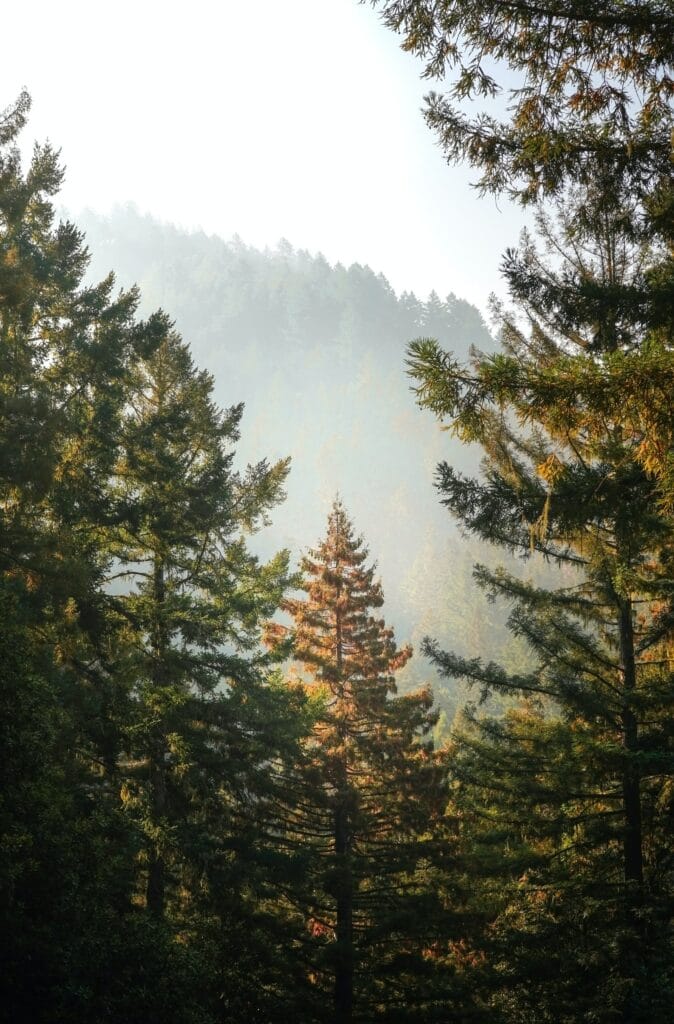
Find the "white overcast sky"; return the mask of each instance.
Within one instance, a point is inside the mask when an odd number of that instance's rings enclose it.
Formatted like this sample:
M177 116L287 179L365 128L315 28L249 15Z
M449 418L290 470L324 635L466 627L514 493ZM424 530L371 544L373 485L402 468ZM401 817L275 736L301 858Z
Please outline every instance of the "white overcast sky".
M106 213L115 203L131 202L160 219L230 238L234 233L255 246L273 245L281 238L342 263L362 262L385 274L396 290L453 292L485 309L490 291L503 291L497 268L504 248L517 242L523 215L504 201L480 197L470 188L471 170L447 166L419 111L426 90L416 59L400 51L398 38L380 24L376 13L354 0L117 0L112 5L89 0L25 0L7 6L2 17L5 42L0 70L0 108L9 104L23 85L33 94L33 108L26 141L48 139L61 149L67 175L61 201L73 213L87 206Z

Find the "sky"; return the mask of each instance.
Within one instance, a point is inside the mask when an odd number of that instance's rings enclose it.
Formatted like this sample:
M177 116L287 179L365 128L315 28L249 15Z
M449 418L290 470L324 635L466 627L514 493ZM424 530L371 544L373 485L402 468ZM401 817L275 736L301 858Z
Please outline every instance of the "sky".
M115 5L82 0L31 0L3 10L3 31L7 39L0 68L0 108L9 105L24 85L32 93L33 109L23 145L47 139L61 151L67 175L59 203L75 214L87 206L102 213L129 201L161 220L263 247L287 238L295 247L323 253L330 262L365 263L386 276L397 291L412 290L423 298L433 289L443 296L451 291L486 312L489 292L504 293L498 269L503 249L517 243L524 215L506 201L480 197L470 184L475 174L465 167L448 167L420 112L428 84L416 59L400 50L398 38L380 24L377 12L355 0L182 0L116 0Z

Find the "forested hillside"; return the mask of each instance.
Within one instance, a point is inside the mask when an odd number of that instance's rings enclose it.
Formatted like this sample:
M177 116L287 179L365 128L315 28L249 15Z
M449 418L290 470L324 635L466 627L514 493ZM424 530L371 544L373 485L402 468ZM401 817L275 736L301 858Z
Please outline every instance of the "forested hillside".
M401 686L431 681L450 720L460 699L453 684L442 681L418 649L422 636L429 631L469 653L476 637L490 658L511 642L503 626L505 611L489 605L472 584L472 563L503 561L504 556L483 544L467 544L437 500L434 484L435 463L448 455L457 468L477 468L478 454L451 438L417 408L405 370L406 346L415 336L433 337L465 359L472 345L490 353L496 346L477 309L452 294L421 299L407 292L397 296L383 276L364 266L330 266L322 256L295 250L284 240L273 250L257 251L238 239L229 242L197 232L185 232L140 215L133 207L124 207L105 217L88 212L77 216L92 255L90 278L100 278L114 268L119 284L140 286L143 310L165 307L188 342L196 360L214 375L214 396L223 406L242 399L245 406L238 460L255 461L264 453L292 460L284 500L258 544L265 553L287 546L295 561L319 530L336 492L340 493L374 550L386 589L388 614L400 637L413 642L418 651L401 676Z

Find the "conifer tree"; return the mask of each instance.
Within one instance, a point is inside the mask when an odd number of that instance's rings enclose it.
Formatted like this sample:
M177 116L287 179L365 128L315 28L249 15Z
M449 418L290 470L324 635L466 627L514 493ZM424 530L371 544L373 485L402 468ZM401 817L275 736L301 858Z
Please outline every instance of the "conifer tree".
M627 1022L667 1020L674 966L668 926L673 884L666 852L671 778L671 579L668 566L673 526L657 480L644 469L639 438L614 395L608 400L605 389L615 369L637 364L659 330L642 310L656 308L647 292L661 255L635 241L623 196L595 191L596 218L577 215L568 193L557 232L543 215L538 229L564 263L555 266L526 239L522 252L508 254L505 266L511 290L525 318L502 314L503 355L475 358L471 368L462 368L432 342L421 340L411 346L411 367L422 403L449 420L460 437L481 443L485 456L483 479L468 479L442 464L437 482L444 502L471 533L525 557L533 550L568 570L557 589L535 587L504 571L475 570L478 584L512 602L511 629L527 641L536 660L530 671L511 675L497 665L444 653L430 641L426 648L442 672L529 702L500 723L476 720L461 741L458 769L477 822L488 804L492 829L477 828L478 842L492 848L485 870L512 894L490 935L502 935L501 962L506 965L499 1004L517 1021L536 1010L540 1019L572 1021L584 1015ZM564 949L541 989L533 985L544 950ZM591 206L586 192L580 199L583 212Z
M266 987L257 977L243 977L236 960L246 958L245 916L250 933L257 903L244 895L259 886L271 891L259 869L262 858L273 858L273 850L262 843L261 820L273 831L275 761L291 758L294 743L305 724L298 694L274 686L270 676L274 658L259 649L259 627L276 609L288 580L288 556L284 551L264 565L249 550L244 536L264 523L269 509L281 498L288 460L270 466L264 461L239 474L232 465L242 405L221 412L212 401L213 378L195 368L187 346L170 330L155 350L135 367L116 474L116 501L127 510L111 544L115 558L111 580L128 586L114 599L121 619L128 624L119 671L129 679L130 704L121 769L128 812L142 829L144 846L143 897L150 916L175 928L204 919L219 922L211 941L217 946L229 930L233 933L216 955L227 1000L236 986L237 1018L255 1019L242 994ZM258 943L272 942L271 935L257 934Z
M109 1014L125 1017L131 1005L149 1021L172 1001L183 980L180 951L169 948L160 932L142 926L132 905L134 836L118 805L114 783L126 699L124 681L115 674L113 653L122 641L103 586L110 559L106 533L123 513L113 499L109 482L120 442L120 427L131 367L141 350L148 355L167 326L162 314L140 323L135 316L139 296L133 291L113 295L113 276L94 286L83 285L88 258L81 234L69 223L56 223L52 201L63 179L57 156L49 146L37 146L25 171L16 142L31 104L24 93L0 119L0 601L2 605L3 716L2 795L2 1007L8 1019L101 1021ZM164 995L149 1007L137 966L140 961L172 976ZM114 979L106 989L101 981L109 972Z
M424 963L422 951L437 935L432 924L437 898L431 880L445 795L442 764L428 737L436 719L429 690L396 697L395 672L412 656L410 647L397 648L392 630L371 613L383 604L383 594L361 538L356 536L343 505L337 499L330 512L326 537L302 561L306 599L288 599L284 605L295 621L292 631L294 659L302 666L304 686L319 703L318 720L305 754L307 760L300 776L302 799L294 827L296 836L310 840L314 849L313 892L306 893L311 930L323 955L313 962L321 985L332 978L335 1021L412 1019L424 1005L431 1021L433 1000L440 1002L430 963ZM270 643L278 643L286 634L285 628L272 624L269 631ZM424 979L425 993L416 988L415 967Z
M174 1020L183 1024L222 1019L269 1022L279 995L284 934L274 907L272 876L284 877L285 861L262 836L262 820L273 833L276 775L307 724L301 699L267 679L270 658L257 649L258 623L274 612L287 577L286 555L260 565L242 536L262 524L280 494L288 464L260 464L239 475L231 465L241 407L221 413L211 403L212 380L197 370L163 312L139 322L137 291L114 293L113 275L93 287L82 283L89 258L81 235L71 224L56 224L52 202L63 177L52 149L38 146L25 172L16 143L30 104L24 95L0 120L0 583L3 727L0 885L2 1012L5 1019L96 1024L106 1020ZM266 945L265 967L250 968Z
M384 23L404 36L403 47L423 60L425 78L441 81L445 94L429 93L425 115L449 160L466 160L481 172L480 186L487 191L508 192L527 202L558 192L573 182L591 186L599 166L610 167L615 177L643 196L670 179L674 16L669 0L640 0L632 1L558 0L542 3L532 0L494 5L490 0L371 0L380 9ZM506 94L506 118L492 99ZM480 103L482 108L472 116L466 100Z
M450 420L459 435L482 444L487 457L485 480L468 480L443 465L438 479L445 503L476 535L513 550L537 549L555 563L578 567L579 583L555 594L479 569L478 581L515 602L511 625L540 658L539 670L516 677L497 668L432 650L444 671L550 705L496 724L474 723L466 760L482 779L473 791L492 798L500 826L516 821L521 843L511 833L506 850L529 848L531 899L505 944L512 957L536 902L544 907L548 925L524 949L513 1020L547 1012L550 1019L666 1020L673 960L665 922L672 889L661 838L667 832L671 596L668 583L672 496L670 387L672 324L672 12L670 4L494 4L392 0L381 5L386 23L405 34L405 47L424 59L428 78L456 72L447 94L428 96L427 116L449 159L465 158L480 171L481 189L508 193L526 203L554 196L563 208L562 234L554 238L543 215L537 225L544 244L550 244L547 263L527 241L522 253L506 253L504 271L525 323L502 317L507 355L464 369L430 342L415 343L411 357L422 401ZM536 950L562 941L566 955L535 996L531 988ZM506 85L509 99L506 117L493 116L487 104ZM473 118L456 101L485 101ZM543 901L544 889L564 894L556 904ZM564 725L548 726L556 711ZM516 920L511 906L501 921Z

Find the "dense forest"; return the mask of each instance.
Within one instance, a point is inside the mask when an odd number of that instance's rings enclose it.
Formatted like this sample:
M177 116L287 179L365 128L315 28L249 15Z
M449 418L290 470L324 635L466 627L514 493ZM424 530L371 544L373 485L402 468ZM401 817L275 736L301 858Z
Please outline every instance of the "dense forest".
M485 0L373 0L384 21L445 91L428 95L425 117L449 160L468 160L484 193L507 194L533 209L536 226L502 257L511 302L496 308L493 338L474 309L455 297L398 295L368 268L335 266L283 243L269 253L158 225L129 209L79 220L88 233L54 212L63 175L56 151L42 144L23 162L18 144L31 107L25 92L0 117L0 589L2 1018L10 1022L233 1024L416 1022L670 1024L674 997L674 581L674 345L674 182L672 172L674 15L668 2L493 6Z

